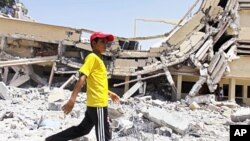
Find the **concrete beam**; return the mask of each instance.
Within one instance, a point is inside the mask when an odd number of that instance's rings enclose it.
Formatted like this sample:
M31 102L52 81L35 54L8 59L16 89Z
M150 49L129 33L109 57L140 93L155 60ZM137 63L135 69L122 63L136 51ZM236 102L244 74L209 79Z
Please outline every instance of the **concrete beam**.
M125 83L128 82L130 80L130 76L125 76L125 82L124 93L126 93L129 89L129 83Z
M236 80L233 78L231 78L229 84L229 92L228 99L229 101L233 101L234 103L235 99L235 94Z
M23 75L19 77L15 80L10 83L9 86L12 86L17 87L23 84L29 80L30 80L30 76L26 74L27 75Z
M181 98L182 84L182 75L179 75L178 73L177 78L177 100L180 100Z
M50 88L53 80L56 67L56 62L54 62L51 69L51 72L48 84L49 86Z
M3 81L6 85L8 80L9 68L8 67L4 67Z
M143 84L143 82L139 81L129 89L123 96L124 99L127 99L133 95Z
M1 38L0 51L4 51L4 50L7 46L7 37L3 37Z

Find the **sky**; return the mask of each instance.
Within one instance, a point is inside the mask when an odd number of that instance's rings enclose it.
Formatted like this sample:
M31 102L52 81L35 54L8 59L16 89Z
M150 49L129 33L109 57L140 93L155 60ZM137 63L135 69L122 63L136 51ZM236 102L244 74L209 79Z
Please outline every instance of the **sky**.
M76 28L84 28L96 31L111 33L118 36L125 37L134 37L134 20L139 18L152 19L159 19L163 20L168 19L180 20L196 0L19 0L24 3L26 7L29 11L28 16L32 17L35 21L48 24L64 26ZM163 23L150 22L136 21L136 36L147 36L154 35L163 34L167 32L175 26ZM149 40L151 41L141 43L143 49L147 49L158 40Z

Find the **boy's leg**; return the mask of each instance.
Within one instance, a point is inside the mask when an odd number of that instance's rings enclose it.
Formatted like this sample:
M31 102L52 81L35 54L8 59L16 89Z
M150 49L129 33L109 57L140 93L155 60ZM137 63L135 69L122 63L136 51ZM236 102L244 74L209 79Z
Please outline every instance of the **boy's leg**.
M77 126L73 126L63 131L46 138L46 141L67 141L71 139L76 139L74 138L80 137L89 133L93 127L94 125L94 123L89 114L88 107L86 113L85 111L85 116L81 123Z
M108 117L107 119L108 115L107 107L100 107L96 109L97 120L96 118L95 123L95 129L96 133L97 141L107 141L111 140L111 136L109 128Z

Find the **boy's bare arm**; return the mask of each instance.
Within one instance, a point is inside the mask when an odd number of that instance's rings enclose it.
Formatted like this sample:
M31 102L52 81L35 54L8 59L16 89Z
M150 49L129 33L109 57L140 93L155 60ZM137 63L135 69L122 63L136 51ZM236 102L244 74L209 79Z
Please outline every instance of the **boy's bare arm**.
M119 103L120 99L120 97L115 93L109 90L108 93L108 94L111 98L113 102L118 103Z
M78 94L81 90L81 89L83 86L84 85L85 85L86 76L85 75L81 75L75 86L73 90L70 98L66 104L62 107L62 109L66 115L67 114L70 113L73 108Z

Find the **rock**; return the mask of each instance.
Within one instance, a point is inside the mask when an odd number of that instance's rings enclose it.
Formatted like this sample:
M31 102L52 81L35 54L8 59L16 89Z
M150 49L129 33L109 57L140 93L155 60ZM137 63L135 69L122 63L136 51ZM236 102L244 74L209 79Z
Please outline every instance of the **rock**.
M191 110L195 110L201 107L195 102L192 102L189 106L189 107Z
M17 125L12 123L10 127L12 129L16 129L17 126L15 126Z
M62 103L63 102L52 102L54 103L49 103L48 106L48 110L53 111L61 111Z
M171 137L173 131L171 131L173 130L167 127L161 127L156 129L157 134L165 136Z
M13 118L14 117L14 113L9 111L8 112L6 111L2 113L1 113L0 117L0 121L3 121L4 119Z
M113 120L112 120L111 124L111 128L118 128L119 130L122 129L129 129L133 127L133 123L130 121L126 119L121 119L117 120L119 119L115 119Z

